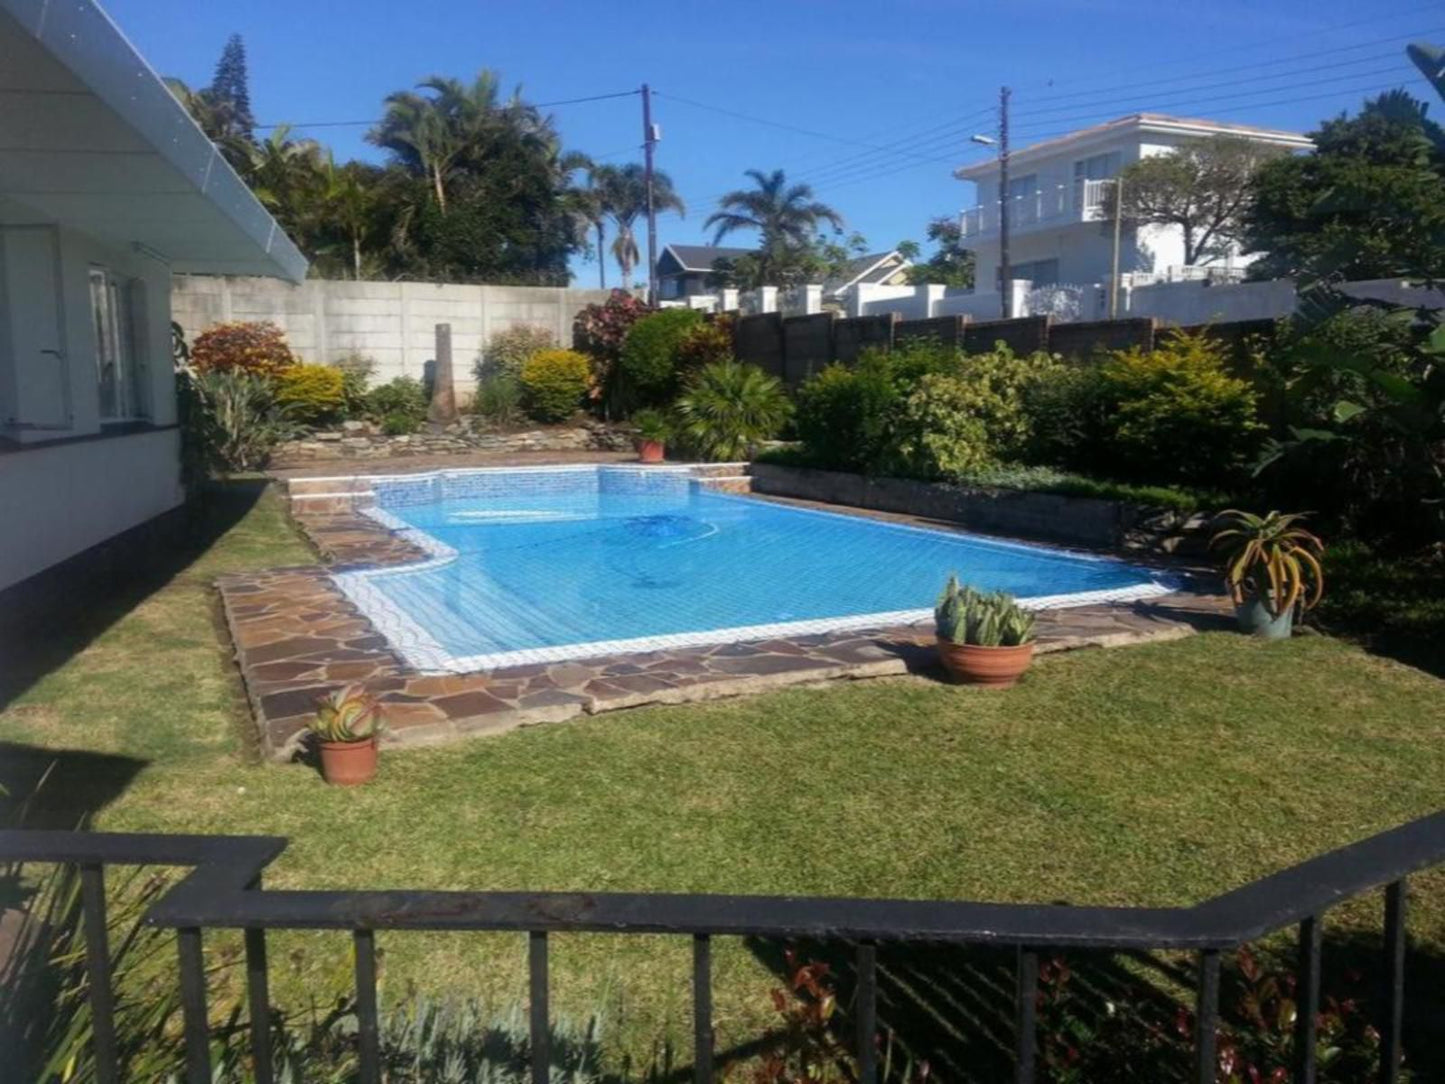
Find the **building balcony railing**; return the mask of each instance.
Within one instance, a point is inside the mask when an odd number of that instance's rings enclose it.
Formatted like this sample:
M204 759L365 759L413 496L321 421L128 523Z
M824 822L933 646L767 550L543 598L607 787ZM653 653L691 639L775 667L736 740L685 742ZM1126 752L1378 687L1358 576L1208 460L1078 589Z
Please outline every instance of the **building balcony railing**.
M1040 227L1098 220L1104 217L1104 206L1111 184L1106 180L1087 180L1068 185L1059 185L1012 197L1009 202L1009 225L1014 232L1021 232ZM999 233L999 202L991 201L963 211L960 220L963 238L978 239Z
M1037 1078L1039 952L1058 949L1181 950L1195 954L1194 1081L1216 1080L1221 954L1281 930L1298 929L1295 1081L1315 1080L1323 921L1327 909L1384 888L1383 988L1376 1025L1381 1037L1379 1082L1393 1084L1400 1072L1404 1013L1407 879L1445 861L1445 812L1439 812L1318 857L1195 905L1183 907L1078 906L912 900L593 893L263 890L261 874L286 846L281 838L0 830L0 863L58 863L79 869L97 1081L120 1084L121 1066L105 908L104 868L127 865L191 866L192 871L151 906L146 922L175 930L187 1084L211 1084L213 1075L203 930L244 930L249 1022L257 1084L273 1083L266 939L271 931L297 929L349 930L353 943L361 1082L381 1084L375 933L402 935L407 931L508 931L526 939L528 959L532 1084L550 1084L552 1073L549 1031L549 935L579 932L676 936L691 940L694 1084L713 1084L712 940L744 936L849 942L856 956L857 988L853 1006L858 1084L876 1084L881 1078L877 1046L879 948L909 943L1012 946L1016 953L1014 1081L1029 1084Z

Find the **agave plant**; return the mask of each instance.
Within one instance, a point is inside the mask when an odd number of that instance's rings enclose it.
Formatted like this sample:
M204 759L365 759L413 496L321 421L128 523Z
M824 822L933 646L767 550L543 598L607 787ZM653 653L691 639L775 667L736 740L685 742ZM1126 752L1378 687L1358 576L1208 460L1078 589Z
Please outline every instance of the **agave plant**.
M1298 525L1305 517L1304 513L1283 514L1274 510L1263 516L1232 509L1221 513L1219 518L1226 526L1214 535L1210 546L1223 548L1226 554L1225 578L1236 605L1254 597L1262 600L1271 615L1277 617L1298 605L1306 610L1314 606L1322 596L1324 583L1321 561L1324 545L1318 537Z
M320 699L317 714L308 727L318 740L325 742L350 743L370 741L384 730L380 703L359 685L347 685Z
M1034 637L1035 615L1021 607L1011 595L1005 592L984 593L969 585L961 585L955 575L950 577L935 606L936 631L939 638L954 643L986 647L1017 646L1030 642Z

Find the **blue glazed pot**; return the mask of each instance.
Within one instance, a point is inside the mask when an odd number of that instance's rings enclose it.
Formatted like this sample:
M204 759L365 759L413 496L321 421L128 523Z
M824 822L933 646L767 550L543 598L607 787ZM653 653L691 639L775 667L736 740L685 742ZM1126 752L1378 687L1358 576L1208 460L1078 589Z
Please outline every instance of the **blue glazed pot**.
M1294 618L1294 606L1276 616L1271 615L1263 599L1254 597L1236 605L1235 610L1240 628L1243 632L1269 640L1282 640L1291 638Z

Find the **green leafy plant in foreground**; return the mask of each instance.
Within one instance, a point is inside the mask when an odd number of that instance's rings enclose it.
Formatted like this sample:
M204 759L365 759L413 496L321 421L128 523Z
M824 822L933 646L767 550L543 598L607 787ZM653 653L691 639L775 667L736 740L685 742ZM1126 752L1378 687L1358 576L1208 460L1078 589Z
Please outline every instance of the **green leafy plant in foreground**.
M384 731L384 721L380 703L358 685L348 685L331 693L320 700L316 716L308 725L308 731L321 741L351 743L372 740Z
M736 460L746 458L757 444L774 436L781 430L791 413L791 404L779 380L756 366L729 360L710 363L696 375L688 389L675 404L680 433L689 449L705 459Z
M938 637L953 643L987 647L1016 646L1030 642L1034 638L1035 618L1033 614L1019 606L1013 597L1005 592L983 593L969 585L961 585L955 575L950 577L935 606L935 624Z
M671 437L674 431L673 421L662 411L650 408L646 408L633 414L631 421L639 441L664 443Z

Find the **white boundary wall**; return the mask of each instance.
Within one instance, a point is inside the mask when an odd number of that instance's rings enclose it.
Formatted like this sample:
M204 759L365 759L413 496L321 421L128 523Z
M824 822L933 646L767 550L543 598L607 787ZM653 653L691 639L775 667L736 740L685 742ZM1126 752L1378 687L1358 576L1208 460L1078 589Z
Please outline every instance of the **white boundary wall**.
M473 363L492 335L516 324L535 324L551 330L564 348L571 345L573 319L586 305L607 300L610 291L569 288L314 280L295 285L264 278L174 275L171 312L190 340L209 327L227 321L273 321L283 329L293 350L306 362L333 363L355 351L376 361L373 385L404 374L420 379L426 362L434 358L434 330L437 323L451 324L455 376L459 391L469 391L474 385Z

